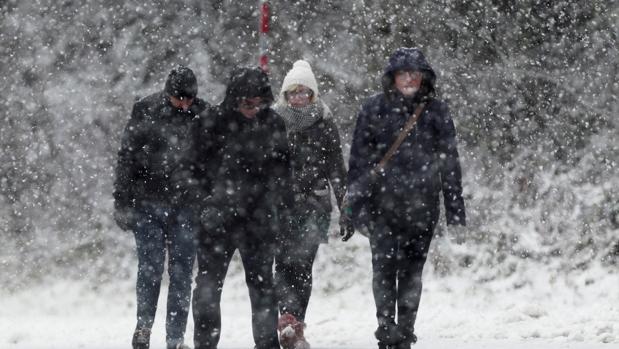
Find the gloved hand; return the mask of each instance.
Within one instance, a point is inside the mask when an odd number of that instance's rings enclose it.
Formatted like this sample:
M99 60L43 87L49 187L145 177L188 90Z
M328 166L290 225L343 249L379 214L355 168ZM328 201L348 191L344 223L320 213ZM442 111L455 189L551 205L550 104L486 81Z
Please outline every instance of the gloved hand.
M371 215L368 210L367 206L362 206L356 218L357 228L360 234L366 237L369 237L374 228L374 225L372 221Z
M339 222L340 228L340 236L342 237L342 241L347 241L353 236L355 232L352 219L352 209L346 205L341 209L340 214L340 218Z
M463 245L466 241L467 235L467 227L463 225L448 225L447 228L448 235L449 239L459 245Z
M129 231L134 230L137 224L138 216L135 208L129 207L125 207L123 208L119 208L115 209L114 214L113 212L115 222L122 230Z

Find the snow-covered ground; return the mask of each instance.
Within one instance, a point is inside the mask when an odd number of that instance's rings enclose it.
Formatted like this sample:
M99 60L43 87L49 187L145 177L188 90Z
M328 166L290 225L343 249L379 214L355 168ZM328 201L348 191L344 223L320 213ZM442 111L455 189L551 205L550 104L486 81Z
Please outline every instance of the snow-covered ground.
M481 283L471 272L463 270L461 275L440 278L430 270L424 275L424 289L417 327L419 342L416 348L496 348L500 349L523 348L619 348L619 276L602 268L593 268L578 274L552 275L543 268L532 267L519 273L530 278L515 289L511 279ZM109 348L128 348L134 325L135 300L132 282L126 281L96 287L85 282L65 281L16 293L0 295L0 348L46 349ZM315 291L308 310L306 336L314 348L376 349L372 334L375 327L374 308L370 285L369 254L361 237L354 237L359 247L354 256L346 256L341 244L336 242L321 247L315 269ZM249 302L238 259L234 260L223 294L223 329L220 349L252 348ZM152 336L152 349L164 348L164 315L161 306ZM193 321L189 320L187 339L191 344ZM165 299L165 292L161 292L160 305Z

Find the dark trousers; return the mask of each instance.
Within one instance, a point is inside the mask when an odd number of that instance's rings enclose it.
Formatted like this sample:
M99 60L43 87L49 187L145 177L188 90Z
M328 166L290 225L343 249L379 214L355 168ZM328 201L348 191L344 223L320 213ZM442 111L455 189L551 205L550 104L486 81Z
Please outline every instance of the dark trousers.
M414 326L420 302L422 287L422 273L431 241L435 224L432 222L416 223L410 220L411 217L402 212L398 212L394 210L379 210L374 218L375 224L370 236L370 241L372 256L373 282L373 291L377 312L376 314L379 326L377 333L382 333L379 329L397 326L399 332L409 338L414 332Z
M299 321L304 321L312 290L312 269L314 260L318 250L319 244L314 243L305 245L301 248L298 246L285 246L276 257L275 278L278 298L279 310L282 314L287 313L292 314Z
M193 314L195 326L194 337L194 343L195 349L216 349L220 338L221 328L221 311L220 307L221 295L228 267L235 250L239 250L245 273L246 281L249 291L252 313L252 329L256 349L279 349L279 345L277 333L277 306L273 283L273 265L274 255L273 242L252 237L252 232L249 224L244 224L239 228L209 235L208 231L201 234L198 247L198 262L199 270L196 279L193 302Z
M186 327L190 303L191 291L192 270L195 257L194 218L190 209L176 209L167 204L159 203L149 203L140 208L138 221L134 233L136 241L138 262L138 271L136 288L137 300L137 328L152 328L157 308L157 303L164 269L166 250L168 254L168 273L170 279L168 293L166 315L166 339L168 344L182 343Z
M299 321L304 321L312 290L313 277L312 270L314 261L320 244L326 237L329 224L329 216L328 212L309 210L301 212L296 211L297 215L293 219L293 227L286 237L281 239L275 261L275 282L280 313L290 313Z

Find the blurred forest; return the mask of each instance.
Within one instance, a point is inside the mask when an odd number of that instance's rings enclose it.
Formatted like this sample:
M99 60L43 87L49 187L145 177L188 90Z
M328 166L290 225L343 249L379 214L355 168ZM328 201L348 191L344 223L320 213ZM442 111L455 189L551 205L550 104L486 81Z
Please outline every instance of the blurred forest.
M391 52L400 45L421 47L438 73L438 93L450 105L459 133L469 223L471 252L434 256L433 269L448 275L458 264L479 270L484 281L508 276L524 261L541 264L556 272L567 273L599 265L615 273L619 251L619 134L617 117L619 113L619 3L614 0L567 1L522 0L404 1L272 0L270 72L275 93L293 61L303 58L312 63L322 93L341 127L342 140L348 144L360 103L379 89L382 68ZM112 186L119 139L135 99L160 90L170 69L180 63L190 66L198 76L201 97L214 104L222 99L228 73L236 65L255 65L258 61L258 1L140 0L0 0L0 237L0 283L9 290L50 278L90 278L100 282L133 277L133 235L116 228L112 218ZM343 246L352 252L361 245L353 243Z

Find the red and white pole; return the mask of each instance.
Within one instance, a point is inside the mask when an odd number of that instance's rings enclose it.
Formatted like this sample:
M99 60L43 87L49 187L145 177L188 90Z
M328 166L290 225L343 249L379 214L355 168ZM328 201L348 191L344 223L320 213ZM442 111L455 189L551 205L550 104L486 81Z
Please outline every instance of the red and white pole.
M268 64L269 60L268 55L268 37L270 22L270 8L269 4L267 0L259 0L260 15L259 34L260 55L259 60L259 65L263 71L269 71Z

